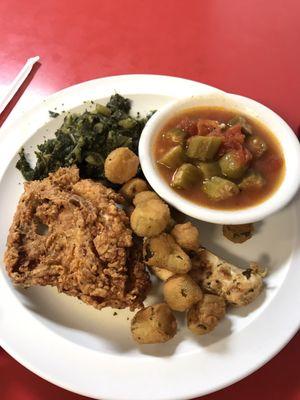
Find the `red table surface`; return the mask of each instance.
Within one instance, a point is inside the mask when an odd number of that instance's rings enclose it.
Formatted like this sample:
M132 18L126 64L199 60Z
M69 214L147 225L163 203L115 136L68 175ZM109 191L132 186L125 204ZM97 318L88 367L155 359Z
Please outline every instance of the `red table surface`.
M0 117L0 126L9 115L10 111L25 90L22 99L29 99L34 95L43 96L79 82L100 77L120 74L141 73L163 74L183 77L206 83L227 91L248 96L265 104L277 112L298 132L300 120L300 0L198 0L193 1L157 0L148 1L136 0L87 0L83 1L69 0L0 0L0 89L9 84L27 58L38 54L41 58L41 65L36 67L16 98ZM300 338L299 334L272 361L246 379L226 389L204 397L208 400L245 399L300 400L300 374L297 365L300 361ZM31 373L21 366L0 349L0 400L12 400L63 399L78 400L84 398L54 386ZM269 335L277 335L271 330Z

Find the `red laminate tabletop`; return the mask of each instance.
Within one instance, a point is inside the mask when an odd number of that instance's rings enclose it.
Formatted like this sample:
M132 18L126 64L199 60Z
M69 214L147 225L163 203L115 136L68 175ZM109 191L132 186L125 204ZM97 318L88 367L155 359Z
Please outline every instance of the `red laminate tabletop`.
M95 78L119 74L144 73L172 75L188 78L215 86L223 90L244 95L260 101L280 114L298 134L300 122L300 0L153 0L148 2L141 0L52 0L48 1L32 0L0 0L0 93L12 80L27 58L37 55L41 56L41 64L36 66L16 97L0 117L0 125L13 116L12 108L16 104L25 108L45 96L70 85ZM300 361L300 338L299 333L273 360L246 379L222 391L203 397L208 400L245 399L300 400L300 375L298 365ZM21 366L0 349L0 400L16 400L59 399L78 400L84 398L58 388L36 376Z

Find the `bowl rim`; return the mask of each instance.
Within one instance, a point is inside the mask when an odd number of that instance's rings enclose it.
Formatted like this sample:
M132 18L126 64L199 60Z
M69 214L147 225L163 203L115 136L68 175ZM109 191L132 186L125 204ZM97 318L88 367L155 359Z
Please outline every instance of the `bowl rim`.
M172 101L157 111L148 121L141 135L139 145L139 155L141 167L146 178L154 190L169 204L190 217L207 222L218 224L241 224L255 222L262 220L285 206L293 198L300 186L300 174L296 175L293 171L300 171L300 144L295 134L286 122L276 113L262 104L247 97L220 91L213 93L194 95ZM190 201L176 192L163 180L156 166L152 151L153 142L160 129L175 115L193 107L212 106L235 109L242 114L258 120L264 125L268 126L279 142L285 161L285 171L281 182L276 190L265 200L255 205L235 210L225 210L209 208Z

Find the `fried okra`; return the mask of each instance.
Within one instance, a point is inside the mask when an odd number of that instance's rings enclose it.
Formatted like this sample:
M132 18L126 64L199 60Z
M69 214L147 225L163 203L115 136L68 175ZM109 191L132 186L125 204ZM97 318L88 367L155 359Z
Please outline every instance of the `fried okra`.
M168 305L164 303L154 305L144 308L137 312L131 322L131 331L133 339L140 344L145 344L164 343L174 337L177 331L177 323L173 314Z
M185 250L189 251L196 250L199 248L200 244L200 240L199 233L198 229L194 226L193 226L191 222L187 222L183 224L179 224L175 225L175 226L171 232L171 234L179 245Z
M206 194L209 199L216 201L222 201L231 198L239 193L239 189L237 185L233 182L227 179L222 178L217 176L213 176L212 178L204 180L202 187L202 191Z
M187 273L191 268L191 261L189 257L181 248L175 241L171 235L164 233L160 235L149 239L144 243L144 259L146 264L151 267L155 267L162 268L166 269L175 273Z
M188 310L187 315L187 325L190 330L194 333L198 335L202 335L211 332L217 325L221 319L225 316L226 308L225 302L223 298L219 296L210 294L204 294L204 296Z
M199 301L203 296L202 291L199 286L189 275L185 274L171 276L164 284L163 289L164 298L166 302L172 310L179 311L185 311L191 307L195 303Z
M242 243L248 240L252 237L253 231L254 229L253 224L243 224L241 225L223 225L223 234L226 238L234 243Z
M257 268L251 268L243 269L235 266L227 262L205 249L200 249L192 259L192 264L193 266L190 275L204 290L223 297L228 303L238 306L243 306L252 302L261 293L263 286L262 273L259 272Z
M149 200L155 199L159 199L160 201L160 197L153 191L145 190L147 191L138 192L140 193L136 194L133 200L133 203L136 207L139 203L140 204Z
M104 170L105 176L110 182L118 184L122 184L128 181L136 175L139 164L138 156L134 153L127 147L121 147L112 151L107 157L104 164Z
M128 200L133 200L134 197L139 193L148 190L148 186L147 182L142 179L138 178L133 178L124 184L120 190L120 193Z
M168 205L159 199L152 199L138 204L132 213L130 218L131 228L138 236L143 237L152 237L158 235L165 230L170 220L170 211Z

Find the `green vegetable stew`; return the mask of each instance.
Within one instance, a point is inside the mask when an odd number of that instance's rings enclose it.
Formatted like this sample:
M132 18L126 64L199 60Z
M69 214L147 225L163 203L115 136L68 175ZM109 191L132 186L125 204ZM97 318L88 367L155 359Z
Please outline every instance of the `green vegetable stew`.
M258 121L250 120L242 115L236 115L233 111L217 108L196 108L182 113L176 116L157 134L153 151L161 175L168 182L172 188L185 197L200 204L215 208L232 209L245 208L258 203L270 196L280 183L284 172L284 160L280 146L273 134Z

